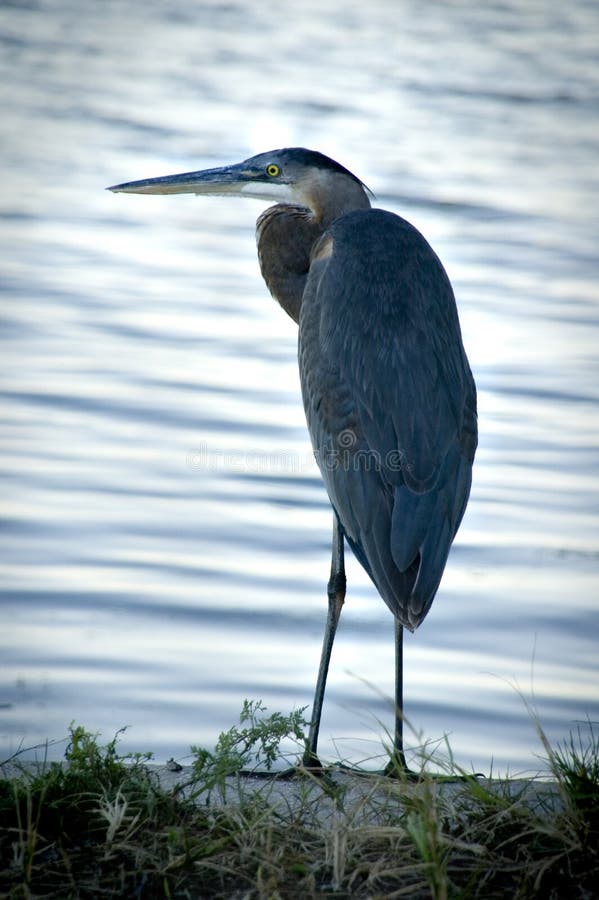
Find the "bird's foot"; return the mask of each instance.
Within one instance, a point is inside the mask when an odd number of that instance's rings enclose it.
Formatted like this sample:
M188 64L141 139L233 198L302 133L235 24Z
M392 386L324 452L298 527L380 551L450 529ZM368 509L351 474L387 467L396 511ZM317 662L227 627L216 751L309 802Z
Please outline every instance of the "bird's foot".
M325 767L321 762L318 756L313 752L307 749L302 757L300 769L306 770L312 774L321 774L325 771Z
M420 774L410 769L407 764L403 750L394 750L389 759L381 774L386 777L404 781L417 781L421 778Z
M418 772L410 769L407 764L403 752L399 751L394 751L382 772L382 776L408 782L413 782L432 781L436 783L461 782L468 782L474 780L485 778L484 773L445 773L441 772L437 773L422 770Z

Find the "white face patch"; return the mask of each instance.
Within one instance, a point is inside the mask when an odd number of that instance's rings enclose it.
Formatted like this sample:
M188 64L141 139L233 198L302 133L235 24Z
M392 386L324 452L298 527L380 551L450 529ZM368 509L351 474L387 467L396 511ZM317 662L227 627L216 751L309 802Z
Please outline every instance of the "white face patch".
M237 189L239 196L249 197L268 201L273 200L279 202L291 202L297 199L292 186L281 182L260 182L256 181L240 185Z

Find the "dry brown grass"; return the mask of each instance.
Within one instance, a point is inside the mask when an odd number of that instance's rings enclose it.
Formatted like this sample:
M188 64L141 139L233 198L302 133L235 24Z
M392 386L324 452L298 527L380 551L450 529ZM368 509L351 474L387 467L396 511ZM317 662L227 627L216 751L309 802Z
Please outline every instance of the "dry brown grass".
M540 730L553 781L486 781L454 770L455 782L441 781L423 771L416 781L336 773L318 777L299 770L285 790L277 776L257 782L231 773L231 754L220 773L218 755L196 750L196 761L203 759L176 787L164 787L146 756L121 757L115 739L103 747L81 728L73 728L65 765L26 766L0 781L0 896L10 898L178 898L226 898L236 900L264 900L318 898L471 898L541 898L545 900L590 900L599 894L599 746L590 724L553 750ZM254 729L267 738L269 721L256 717L242 736L252 755ZM239 767L248 760L246 751L238 759ZM285 733L278 716L279 739ZM227 734L239 737L238 727Z

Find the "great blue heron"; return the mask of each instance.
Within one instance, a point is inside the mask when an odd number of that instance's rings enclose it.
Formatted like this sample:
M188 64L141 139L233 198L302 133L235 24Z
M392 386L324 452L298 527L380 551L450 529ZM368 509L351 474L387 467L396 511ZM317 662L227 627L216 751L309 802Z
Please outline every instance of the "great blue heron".
M321 153L301 148L287 148L260 154L235 165L120 184L109 189L116 192L152 194L182 193L231 195L278 201L257 219L257 247L262 274L271 293L299 327L299 363L303 401L313 448L334 512L331 576L328 586L329 606L310 728L304 759L306 765L318 765L317 744L325 687L333 641L345 595L344 536L395 618L396 664L395 764L404 768L402 627L414 630L425 618L439 585L451 545L467 505L477 438L476 389L462 341L454 295L443 265L423 236L409 222L390 212L371 208L368 189L353 173Z

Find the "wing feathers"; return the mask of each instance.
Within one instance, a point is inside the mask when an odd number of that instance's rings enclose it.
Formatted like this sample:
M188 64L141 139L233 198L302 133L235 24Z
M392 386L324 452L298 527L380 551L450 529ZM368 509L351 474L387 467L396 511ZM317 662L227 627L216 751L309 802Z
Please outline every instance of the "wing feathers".
M353 550L393 613L409 628L414 629L426 615L438 587L452 542L462 517L468 497L476 439L476 392L462 343L453 293L443 267L423 237L408 222L379 209L348 214L332 224L326 255L317 258L310 270L300 313L300 370L305 407L312 441L329 495Z

